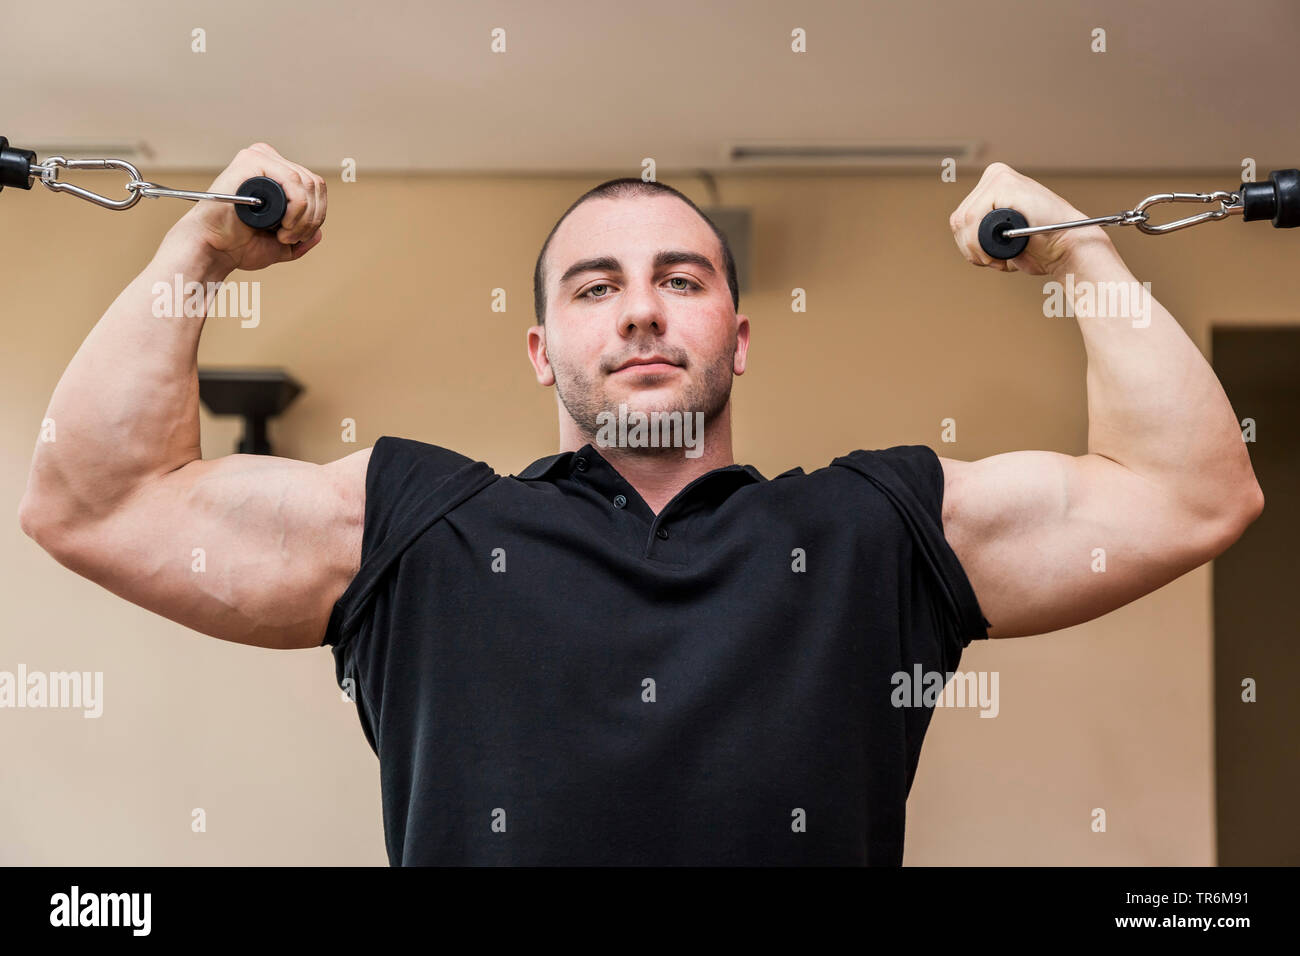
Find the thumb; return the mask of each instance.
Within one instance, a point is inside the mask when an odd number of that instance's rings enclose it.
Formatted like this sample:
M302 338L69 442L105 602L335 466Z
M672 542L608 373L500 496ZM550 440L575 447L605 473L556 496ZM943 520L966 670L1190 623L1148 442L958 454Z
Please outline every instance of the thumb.
M316 231L310 238L291 245L282 246L280 261L293 261L301 258L323 240L323 228Z

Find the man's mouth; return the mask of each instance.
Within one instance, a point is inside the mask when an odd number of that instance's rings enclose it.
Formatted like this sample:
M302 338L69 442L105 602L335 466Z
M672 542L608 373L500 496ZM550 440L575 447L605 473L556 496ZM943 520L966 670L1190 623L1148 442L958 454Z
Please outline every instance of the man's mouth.
M622 364L615 372L652 373L661 373L680 366L661 356L650 356L633 358Z

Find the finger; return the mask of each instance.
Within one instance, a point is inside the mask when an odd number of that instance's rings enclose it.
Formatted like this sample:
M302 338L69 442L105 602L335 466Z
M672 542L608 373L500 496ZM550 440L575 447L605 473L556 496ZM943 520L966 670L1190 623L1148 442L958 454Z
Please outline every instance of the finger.
M988 267L996 271L1005 272L1009 271L1009 260L1001 260L993 257L989 257Z
M289 162L288 164L297 174L307 194L307 206L295 237L295 241L302 241L312 236L320 224L319 210L320 202L320 194L315 182L316 177L305 167L297 163Z
M950 225L955 233L962 231L966 224L969 210L973 201L979 201L981 190L977 185L962 201L950 216Z
M291 245L311 235L313 230L305 229L304 216L308 216L309 207L315 194L292 163L265 143L254 143L243 152L245 157L256 162L251 169L244 165L244 179L249 171L277 182L285 194L285 212L276 231L276 240L283 245Z
M993 268L1005 272L1018 270L1003 264L1007 260L998 260L984 252L978 241L979 228L984 216L999 206L995 196L1008 177L1023 178L1006 164L999 161L986 166L977 184L949 218L959 250L966 259L974 265Z
M998 162L985 167L980 178L961 203L956 211L964 221L969 217L971 208L983 206L985 202L985 194L988 190L989 180L995 175Z
M323 229L318 229L307 239L293 247L295 251L294 259L301 258L323 241Z
M269 144L259 142L251 145L248 149L264 158L261 175L265 175L279 183L285 192L287 202L286 211L275 237L283 244L290 245L310 236L314 228L308 229L315 197L315 193L309 182L306 172L302 167L286 159Z
M953 237L954 242L961 256L969 263L976 266L983 265L973 255L970 250L967 239L969 232L968 228L963 225L954 231Z
M972 265L983 266L988 264L988 257L984 255L978 245L978 228L983 215L995 205L989 197L989 187L982 180L966 198L953 215L956 225L954 229L954 238L961 253ZM988 174L986 169L985 178Z
M242 181L254 176L267 174L267 162L270 158L264 150L256 148L265 144L254 144L240 150L235 158L213 181L208 187L208 191L226 194L233 193Z
M974 193L972 193L959 206L950 217L950 225L953 235L953 240L961 255L973 264L979 264L974 262L966 246L966 238L970 231L967 219L967 211L969 207L969 202Z
M280 261L284 262L300 259L323 240L323 230L319 230L305 240L289 245L282 245L280 251Z
M327 216L328 198L327 184L325 178L314 174L313 180L317 190L319 202L318 207L318 220L316 224L318 229L322 226Z
M1000 161L996 161L987 165L984 170L978 185L984 185L987 181L991 181L996 178L1000 178L1010 172L1014 172L1007 164Z
M276 235L277 240L286 245L292 244L309 235L303 231L304 221L309 211L310 189L302 182L298 173L291 166L285 165L276 171L275 179L280 183L285 192L287 202L286 211Z
M978 242L979 221L987 210L983 207L977 207L978 218L974 215L969 216L958 238L959 246L964 256L974 265L984 267L990 267L995 260L983 251ZM991 202L985 204L991 210Z
M305 180L312 192L312 201L310 209L310 216L304 230L305 235L309 236L313 234L322 226L326 216L326 195L324 179L313 173L309 169L302 167Z
M963 224L968 224L972 209L982 209L988 202L985 197L990 187L989 183L998 173L998 168L1004 164L994 163L986 167L976 185L959 205L954 214Z
M978 265L990 267L1004 272L1011 271L1006 265L1010 260L999 259L987 253L979 241L980 226L984 217L998 207L994 201L989 201L980 211L965 236L967 249Z

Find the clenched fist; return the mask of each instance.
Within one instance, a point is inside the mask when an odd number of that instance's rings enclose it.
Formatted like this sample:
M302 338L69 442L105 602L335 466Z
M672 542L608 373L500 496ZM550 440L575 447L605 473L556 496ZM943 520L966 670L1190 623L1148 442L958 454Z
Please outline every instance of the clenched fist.
M321 228L326 216L327 194L325 180L302 166L286 159L266 143L257 143L239 152L229 166L213 181L208 191L233 195L244 181L255 176L266 176L280 184L285 193L287 204L280 229L274 233L249 227L238 218L234 204L212 200L198 201L168 233L167 242L181 245L187 253L204 255L232 269L259 270L275 263L299 259L320 242L323 236Z
M1060 223L1088 218L1085 214L1045 187L1001 162L994 162L987 167L978 183L950 216L950 225L958 248L966 259L976 266L991 267L1005 272L1022 271L1032 275L1057 274L1070 268L1069 264L1084 249L1099 245L1109 246L1113 251L1113 244L1100 226L1091 226L1031 235L1024 252L1012 260L1000 260L990 257L980 246L978 236L980 223L984 216L995 208L1013 208L1023 214L1031 226Z

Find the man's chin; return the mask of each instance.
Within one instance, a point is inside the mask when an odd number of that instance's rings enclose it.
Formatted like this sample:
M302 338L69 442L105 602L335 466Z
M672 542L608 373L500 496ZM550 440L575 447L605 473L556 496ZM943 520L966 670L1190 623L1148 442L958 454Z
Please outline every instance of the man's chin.
M677 389L673 388L658 389L654 388L640 388L630 394L609 396L604 408L613 415L625 414L629 415L638 412L648 416L654 413L687 412L682 403L682 397Z

